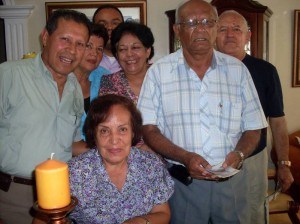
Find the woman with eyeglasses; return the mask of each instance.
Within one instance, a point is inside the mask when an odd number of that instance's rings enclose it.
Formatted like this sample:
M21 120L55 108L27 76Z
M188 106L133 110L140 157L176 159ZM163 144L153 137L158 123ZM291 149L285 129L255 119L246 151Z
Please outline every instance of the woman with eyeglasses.
M154 42L154 38L150 28L142 24L131 22L126 22L121 24L113 30L111 38L111 46L113 55L116 57L122 69L120 71L110 75L104 75L101 80L99 95L112 94L122 95L132 100L136 106L143 81L149 66L149 60L154 56L154 50L153 46ZM139 141L138 147L141 146L147 148L143 143L143 141Z
M108 40L108 35L107 31L103 25L97 24L91 24L91 33L90 38L86 46L86 50L79 66L74 70L74 74L76 75L77 79L81 86L84 99L84 114L82 118L81 127L81 131L86 117L87 112L89 111L90 103L98 94L98 92L102 75L106 74L110 74L110 71L102 67L97 67L102 59L103 55L103 50ZM82 135L82 139L85 139L83 133Z

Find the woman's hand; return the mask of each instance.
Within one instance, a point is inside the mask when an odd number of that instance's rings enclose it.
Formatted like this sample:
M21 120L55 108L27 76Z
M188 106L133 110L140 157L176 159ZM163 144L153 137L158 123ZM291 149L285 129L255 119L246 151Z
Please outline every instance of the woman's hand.
M147 214L142 216L138 216L127 220L122 224L145 224L147 223L147 219L151 224L169 224L171 214L170 209L168 202L166 202L164 203L159 205L155 205L150 212L150 213Z

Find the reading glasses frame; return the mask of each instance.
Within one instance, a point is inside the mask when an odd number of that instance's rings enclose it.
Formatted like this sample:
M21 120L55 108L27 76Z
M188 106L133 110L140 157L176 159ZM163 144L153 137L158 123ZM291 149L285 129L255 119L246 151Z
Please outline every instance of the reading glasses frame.
M186 21L176 23L179 25L182 25L186 27L191 29L195 29L198 25L202 25L202 27L207 27L212 28L217 22L217 20L215 19L209 19L205 18L200 20L194 19L190 19Z

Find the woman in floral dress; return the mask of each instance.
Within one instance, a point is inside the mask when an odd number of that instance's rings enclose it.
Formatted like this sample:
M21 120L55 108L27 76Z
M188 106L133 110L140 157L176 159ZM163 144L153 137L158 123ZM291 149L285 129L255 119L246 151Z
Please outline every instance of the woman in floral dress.
M93 101L84 126L84 131L90 150L73 158L68 162L69 168L71 192L78 200L78 204L70 215L73 223L88 224L143 224L147 223L164 224L168 224L170 220L170 210L168 201L174 191L174 183L165 166L162 162L155 154L133 147L140 139L141 135L142 123L141 115L134 104L126 97L109 94L97 98Z
M154 56L154 50L153 46L154 42L154 38L150 29L146 25L130 22L126 22L120 24L112 33L111 41L112 45L112 52L118 60L122 70L111 75L105 75L102 77L99 91L99 95L112 94L122 95L129 98L136 104L145 75L149 66L149 60Z

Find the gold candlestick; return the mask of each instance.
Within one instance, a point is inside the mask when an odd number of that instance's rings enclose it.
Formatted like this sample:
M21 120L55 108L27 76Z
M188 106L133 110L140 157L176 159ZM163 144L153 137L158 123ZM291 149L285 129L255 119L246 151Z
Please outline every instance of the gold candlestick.
M65 207L57 209L45 209L41 208L38 206L38 202L35 202L34 206L33 207L37 212L42 214L44 216L48 217L48 222L46 223L53 224L71 224L71 221L66 217L68 213L69 213L75 208L78 203L78 199L76 197L72 196L71 197L71 201L69 205Z

